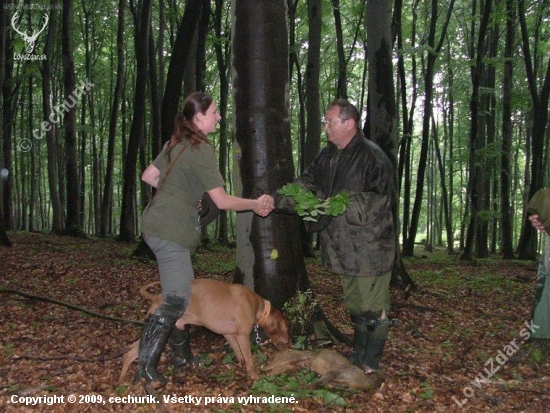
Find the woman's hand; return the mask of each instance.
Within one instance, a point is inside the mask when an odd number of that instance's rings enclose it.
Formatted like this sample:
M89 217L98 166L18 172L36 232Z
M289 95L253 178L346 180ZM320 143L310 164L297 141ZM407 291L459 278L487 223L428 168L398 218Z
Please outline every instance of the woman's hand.
M270 195L265 194L261 196L256 200L259 202L259 206L253 210L253 212L262 217L266 217L275 209L274 200Z
M538 215L530 215L528 219L530 220L534 228L535 228L540 232L542 233L546 233L545 227L544 226L540 220Z

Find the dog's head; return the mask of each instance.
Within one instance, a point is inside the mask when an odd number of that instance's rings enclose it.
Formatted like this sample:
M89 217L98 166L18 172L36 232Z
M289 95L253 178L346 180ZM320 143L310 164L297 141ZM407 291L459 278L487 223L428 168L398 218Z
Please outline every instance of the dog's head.
M265 321L260 325L276 347L280 350L288 349L293 346L288 337L289 323L281 311L271 307L269 314Z

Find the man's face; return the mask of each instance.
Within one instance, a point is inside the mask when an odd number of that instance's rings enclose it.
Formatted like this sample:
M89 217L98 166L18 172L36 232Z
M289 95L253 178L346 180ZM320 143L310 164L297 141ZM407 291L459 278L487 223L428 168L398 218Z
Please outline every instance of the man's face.
M343 149L349 142L353 136L353 120L340 118L340 107L335 106L327 110L324 121L324 130L327 135L328 140L334 144L339 149Z

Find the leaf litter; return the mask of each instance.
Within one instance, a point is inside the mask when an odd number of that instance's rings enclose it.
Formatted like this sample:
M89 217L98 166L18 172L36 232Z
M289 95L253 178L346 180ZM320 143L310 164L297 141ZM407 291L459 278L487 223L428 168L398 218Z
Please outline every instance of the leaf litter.
M142 285L158 278L155 261L131 258L135 245L100 239L77 239L46 234L21 232L10 234L13 248L0 247L0 289L20 291L28 296L5 292L0 294L0 408L9 411L65 411L68 405L40 403L34 407L12 402L26 397L59 396L78 395L84 403L70 404L70 410L77 412L114 411L142 412L163 411L287 411L310 412L389 411L406 412L461 411L536 412L547 411L550 400L550 366L546 348L535 351L530 343L520 344L531 317L537 263L491 257L473 264L461 262L458 257L436 252L405 260L405 266L420 288L408 296L399 288L392 288L392 328L381 363L387 379L378 390L352 391L340 387L323 389L315 386L315 377L309 372L296 373L296 377L264 378L254 384L234 358L224 339L203 329L193 328L192 352L201 357L201 364L176 370L168 363L168 346L158 368L171 378L171 382L160 389L132 382L134 362L123 386L117 384L122 355L130 344L139 338L148 303L138 293ZM352 328L343 305L338 277L325 271L316 259L308 259L306 263L316 299L331 322L351 337ZM195 257L196 278L208 277L231 282L234 251L221 248L199 249ZM254 356L259 365L268 362L276 350L269 344L254 347ZM168 403L147 403L147 394L180 398ZM269 404L269 396L295 396L295 403ZM142 397L138 403L108 403L109 397ZM211 398L211 403L196 406L184 396ZM266 403L238 403L238 397L263 397ZM341 343L330 348L347 356L352 350ZM86 312L60 305L56 302L67 303ZM48 297L51 302L32 297ZM90 314L104 315L105 319Z

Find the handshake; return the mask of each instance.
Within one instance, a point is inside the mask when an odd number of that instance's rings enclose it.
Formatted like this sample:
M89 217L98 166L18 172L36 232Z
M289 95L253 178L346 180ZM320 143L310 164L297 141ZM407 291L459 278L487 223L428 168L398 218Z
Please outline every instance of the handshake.
M258 206L252 210L254 213L262 217L267 217L275 208L274 200L272 196L265 194L256 199Z

